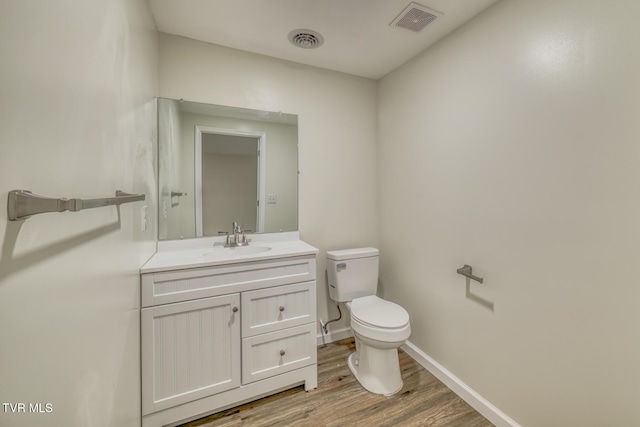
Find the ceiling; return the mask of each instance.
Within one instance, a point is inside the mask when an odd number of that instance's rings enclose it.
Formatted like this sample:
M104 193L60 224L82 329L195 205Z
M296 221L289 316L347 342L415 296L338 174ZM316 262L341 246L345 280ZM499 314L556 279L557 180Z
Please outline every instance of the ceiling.
M418 0L419 4L433 10L438 18L418 33L389 25L411 2L411 0L149 0L158 31L296 62L374 79L378 79L407 61L497 1L493 0ZM316 49L302 49L291 44L286 36L295 29L306 29L318 32L324 37L324 44Z

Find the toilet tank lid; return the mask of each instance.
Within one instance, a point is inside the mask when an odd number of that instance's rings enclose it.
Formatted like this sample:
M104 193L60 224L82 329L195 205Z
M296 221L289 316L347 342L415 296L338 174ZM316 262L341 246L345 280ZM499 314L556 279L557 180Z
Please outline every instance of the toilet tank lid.
M343 250L327 251L327 258L333 260L344 260L377 256L379 256L379 250L375 248L369 247L364 248L348 249Z

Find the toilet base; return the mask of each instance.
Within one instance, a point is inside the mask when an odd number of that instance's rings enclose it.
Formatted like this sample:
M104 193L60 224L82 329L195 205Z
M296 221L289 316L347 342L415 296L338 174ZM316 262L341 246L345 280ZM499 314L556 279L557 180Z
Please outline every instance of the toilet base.
M356 337L357 350L349 355L348 360L348 366L354 376L365 389L372 393L387 396L393 395L401 390L403 386L403 382L400 371L397 348L387 349L376 349L358 342Z

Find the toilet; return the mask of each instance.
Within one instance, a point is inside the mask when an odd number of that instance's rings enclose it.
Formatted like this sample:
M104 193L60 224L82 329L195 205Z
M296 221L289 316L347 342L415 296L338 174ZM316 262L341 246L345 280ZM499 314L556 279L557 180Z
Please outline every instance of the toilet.
M331 251L327 251L327 262L329 294L332 301L345 303L350 313L351 328L355 337L356 349L348 358L348 366L355 377L365 389L375 394L392 395L400 391L403 385L400 369L397 349L409 338L411 331L408 312L398 304L387 301L376 296L378 276L379 252L375 247Z

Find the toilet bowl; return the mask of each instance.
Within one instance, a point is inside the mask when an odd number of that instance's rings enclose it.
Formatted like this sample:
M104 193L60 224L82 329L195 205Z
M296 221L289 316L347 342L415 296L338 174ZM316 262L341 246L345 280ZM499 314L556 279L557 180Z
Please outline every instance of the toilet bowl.
M355 299L347 306L351 314L350 318L356 344L356 351L349 356L348 365L352 373L365 389L375 394L390 395L397 393L403 385L400 369L397 349L409 338L411 331L408 313L399 305L382 299L376 296L368 296Z

